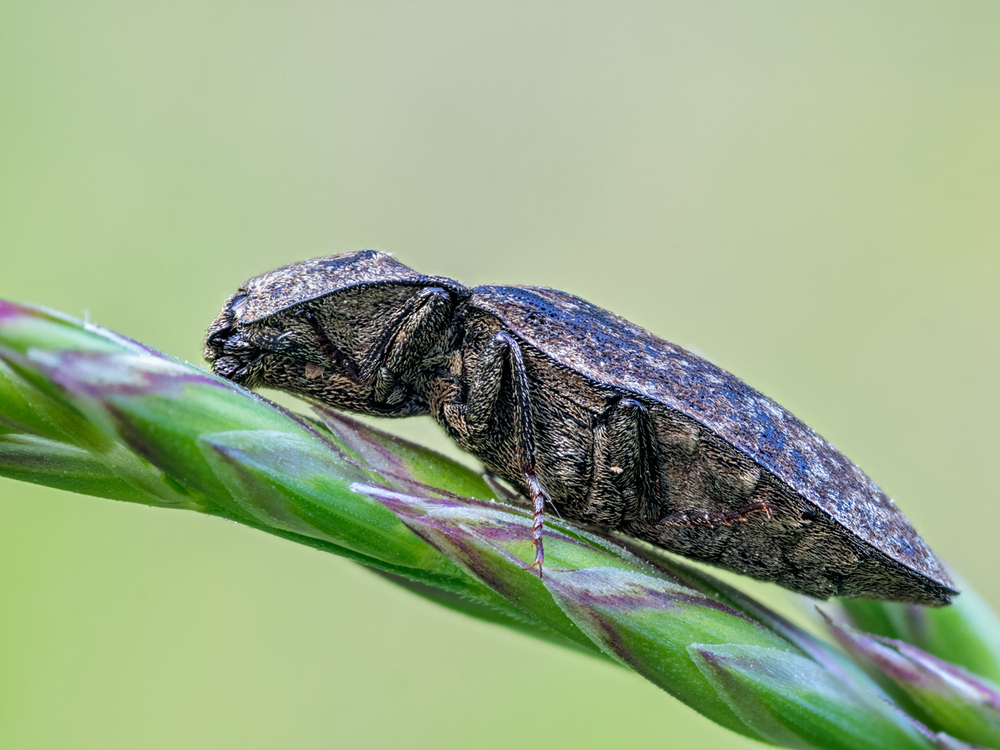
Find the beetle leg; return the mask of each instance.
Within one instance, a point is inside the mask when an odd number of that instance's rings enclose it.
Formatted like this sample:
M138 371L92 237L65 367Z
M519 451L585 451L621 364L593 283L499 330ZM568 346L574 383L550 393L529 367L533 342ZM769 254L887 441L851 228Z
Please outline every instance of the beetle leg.
M594 477L585 506L581 509L588 519L614 525L636 520L656 520L660 512L661 488L657 450L657 439L652 420L646 408L634 399L623 397L612 403L602 415L594 429Z
M532 543L535 549L535 558L532 564L526 567L525 571L537 567L539 578L543 578L543 566L544 558L543 541L545 493L534 474L525 474L532 500L533 513Z
M529 385L521 351L515 339L508 333L502 331L494 334L491 343L495 342L505 350L509 366L514 399L518 459L522 473L532 501L533 511L532 543L535 548L535 560L528 568L537 568L541 578L544 558L543 544L544 510L546 495L535 473L535 452L534 431L530 407Z
M421 358L425 357L451 321L452 298L444 288L430 287L422 290L410 300L387 330L364 370L374 378L373 401L379 404L393 405L393 395L397 403L402 396L394 393L399 383L399 374L413 371L419 367Z
M492 338L506 348L514 397L516 428L518 444L518 458L521 470L532 501L533 513L532 541L535 548L535 560L528 568L537 568L541 579L544 556L543 546L544 506L547 497L535 473L535 453L534 430L530 407L529 385L521 351L515 339L506 332L500 331Z
M779 508L767 502L755 502L731 511L718 511L680 512L668 515L658 521L657 526L669 528L686 528L694 526L712 527L719 525L729 525L734 522L747 521L751 513L764 512L770 520Z
M490 419L498 401L503 381L505 363L509 356L508 335L498 333L491 338L483 349L472 373L466 379L468 383L468 392L464 399L464 403L455 396L456 400L443 404L442 408L444 420L463 441L477 442L486 436L489 429Z
M543 545L544 507L547 496L536 475L534 431L531 415L528 381L520 346L508 332L500 331L493 335L484 349L473 374L468 378L469 390L465 404L448 404L444 406L445 421L467 440L481 439L488 431L491 416L497 404L503 383L505 365L509 368L514 410L514 430L516 437L516 456L519 471L532 501L533 513L532 539L535 550L535 560L528 568L537 568L541 578L544 558Z

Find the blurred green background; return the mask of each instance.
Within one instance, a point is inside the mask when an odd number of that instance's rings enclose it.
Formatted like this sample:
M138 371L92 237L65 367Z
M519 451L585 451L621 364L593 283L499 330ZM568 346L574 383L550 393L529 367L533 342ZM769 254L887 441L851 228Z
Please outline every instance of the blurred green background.
M468 282L548 285L574 292L712 358L782 403L845 451L893 495L931 545L997 606L997 577L1000 271L1000 6L992 2L383 3L5 2L0 10L0 296L58 307L199 363L202 332L237 283L275 266L311 256L366 247L388 250L418 270ZM0 746L5 748L444 747L756 746L713 725L628 672L440 610L339 559L214 519L116 503L0 480ZM412 420L387 425L448 451L434 425Z

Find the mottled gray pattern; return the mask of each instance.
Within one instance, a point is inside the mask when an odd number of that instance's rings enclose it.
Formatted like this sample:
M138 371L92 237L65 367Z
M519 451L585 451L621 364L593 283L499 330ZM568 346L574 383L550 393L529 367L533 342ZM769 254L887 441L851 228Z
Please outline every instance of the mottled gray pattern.
M497 316L519 337L535 346L561 364L597 382L657 401L703 424L874 547L946 586L954 586L928 547L883 491L862 471L831 444L775 402L726 371L612 313L571 294L547 288L482 286L474 289L472 304Z

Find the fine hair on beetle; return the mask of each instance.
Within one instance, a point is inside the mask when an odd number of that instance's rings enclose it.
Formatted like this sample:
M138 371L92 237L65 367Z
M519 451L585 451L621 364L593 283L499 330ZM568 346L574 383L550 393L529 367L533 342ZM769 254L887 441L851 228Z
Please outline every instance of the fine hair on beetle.
M832 596L873 598L930 605L947 605L957 589L928 547L890 499L864 472L788 411L721 368L581 298L552 289L526 286L466 286L449 278L421 275L386 253L364 250L297 262L249 279L228 299L207 333L205 355L215 373L250 388L274 388L338 409L385 417L431 414L455 442L532 501L536 573L544 571L543 522L546 502L565 518L616 530L664 549L822 599Z

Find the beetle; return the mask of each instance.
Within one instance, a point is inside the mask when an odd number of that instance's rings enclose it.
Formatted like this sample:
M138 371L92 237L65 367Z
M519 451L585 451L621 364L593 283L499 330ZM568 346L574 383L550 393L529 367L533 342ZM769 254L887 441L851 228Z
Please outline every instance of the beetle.
M458 445L532 500L535 567L542 574L545 503L567 518L616 530L676 553L783 586L815 598L862 597L934 605L946 605L958 591L929 548L888 497L862 470L789 412L726 371L612 313L568 293L534 286L465 286L449 278L421 275L386 253L364 250L296 262L248 280L227 301L206 334L205 356L215 373L245 386L274 388L344 410L387 417L431 414Z

